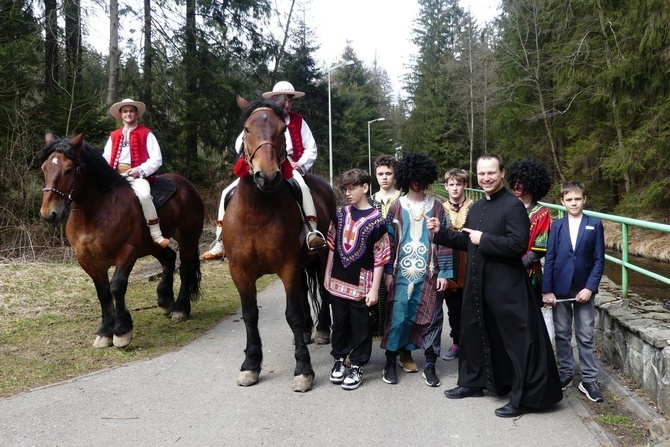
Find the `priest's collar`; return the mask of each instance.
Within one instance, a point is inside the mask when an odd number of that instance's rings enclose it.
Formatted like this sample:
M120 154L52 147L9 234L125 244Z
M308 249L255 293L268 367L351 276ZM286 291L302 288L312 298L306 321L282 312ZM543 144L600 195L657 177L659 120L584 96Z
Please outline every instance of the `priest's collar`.
M486 200L489 201L495 200L500 197L507 193L507 191L505 187L503 187L496 192L490 195L486 195Z

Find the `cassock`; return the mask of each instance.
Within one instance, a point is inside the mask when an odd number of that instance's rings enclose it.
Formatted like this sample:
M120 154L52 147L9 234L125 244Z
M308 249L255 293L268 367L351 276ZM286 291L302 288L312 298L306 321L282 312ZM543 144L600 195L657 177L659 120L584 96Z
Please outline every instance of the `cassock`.
M522 262L529 241L529 218L522 202L503 188L497 192L473 204L466 219L465 228L482 231L480 245L471 244L468 233L441 228L434 238L434 243L467 251L467 267L462 310L458 386L488 388L502 396L510 392L510 404L539 410L561 401L563 396L551 343L539 308L535 302L529 278Z

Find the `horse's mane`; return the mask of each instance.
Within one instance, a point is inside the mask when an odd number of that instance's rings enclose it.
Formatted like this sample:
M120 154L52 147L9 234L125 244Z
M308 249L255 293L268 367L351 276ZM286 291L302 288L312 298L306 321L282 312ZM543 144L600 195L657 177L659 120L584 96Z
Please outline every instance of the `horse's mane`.
M102 155L103 153L84 140L81 156L75 155L75 150L70 141L71 137L64 139L55 138L52 142L47 144L42 151L40 159L40 165L54 152L59 152L75 162L76 164L83 165L88 173L88 177L91 181L95 182L100 189L104 190L113 186L130 187L129 182L123 181L123 177L109 165Z
M283 120L284 112L282 108L274 101L262 99L249 103L248 107L242 111L242 123L246 122L250 115L257 109L261 107L266 107L271 108L278 117Z

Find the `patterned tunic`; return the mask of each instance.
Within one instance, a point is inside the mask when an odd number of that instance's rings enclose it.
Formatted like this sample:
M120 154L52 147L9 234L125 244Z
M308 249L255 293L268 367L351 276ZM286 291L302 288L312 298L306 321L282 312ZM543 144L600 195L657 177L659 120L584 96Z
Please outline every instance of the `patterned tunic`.
M405 195L392 203L387 217L389 237L391 248L391 260L386 266L386 274L395 275L395 284L389 295L388 303L390 320L387 324L381 347L391 351L397 351L403 348L411 350L422 347L424 341L422 334L429 327L435 316L437 299L436 286L438 277L447 279L453 276L453 258L451 249L435 245L432 234L426 229L426 223L423 214L436 217L444 222L445 214L441 203L432 196L428 195L421 209L414 209Z

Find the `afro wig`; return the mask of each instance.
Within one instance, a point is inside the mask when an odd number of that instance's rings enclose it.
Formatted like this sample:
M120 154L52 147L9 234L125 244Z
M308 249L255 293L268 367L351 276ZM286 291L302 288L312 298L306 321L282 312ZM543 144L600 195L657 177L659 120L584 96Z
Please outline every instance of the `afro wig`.
M511 188L514 188L515 184L519 183L523 184L527 192L531 194L534 201L542 200L547 194L551 186L551 178L545 164L541 161L531 157L515 160L509 167L506 173L506 178Z
M414 181L418 182L424 190L437 180L437 166L429 157L422 153L410 153L404 155L396 166L395 172L396 184L399 189L406 194L410 189L410 183Z

